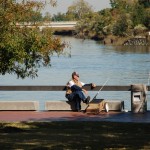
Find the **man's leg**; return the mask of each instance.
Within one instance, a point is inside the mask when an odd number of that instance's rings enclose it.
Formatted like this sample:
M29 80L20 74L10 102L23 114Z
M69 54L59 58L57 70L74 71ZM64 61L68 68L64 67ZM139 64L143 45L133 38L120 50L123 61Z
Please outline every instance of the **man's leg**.
M81 109L81 100L78 95L77 93L74 97L75 107L76 111L80 111Z
M75 104L75 109L76 111L80 111L81 109L81 100L78 93L76 92L74 92L70 94L65 97L70 101L74 102Z
M82 91L76 91L76 93L83 102L88 104L90 100L90 96L86 97Z

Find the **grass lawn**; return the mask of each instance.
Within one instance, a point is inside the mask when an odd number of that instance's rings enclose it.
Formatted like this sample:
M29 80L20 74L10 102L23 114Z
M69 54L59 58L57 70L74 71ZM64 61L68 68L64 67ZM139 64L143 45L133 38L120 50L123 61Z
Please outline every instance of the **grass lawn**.
M124 123L102 122L28 122L8 123L4 123L0 122L0 146L2 150L8 150L15 149L22 150L20 149L31 150L29 149L36 150L76 150L94 150L115 149L113 150L120 149L136 149L134 150L143 149L150 149L150 123Z

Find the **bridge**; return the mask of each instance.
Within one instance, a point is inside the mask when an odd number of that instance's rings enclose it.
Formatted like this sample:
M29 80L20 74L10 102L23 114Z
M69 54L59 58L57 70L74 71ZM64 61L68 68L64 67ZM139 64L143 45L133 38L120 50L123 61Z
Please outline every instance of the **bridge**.
M26 23L28 22L18 23L16 24L17 26L24 27L24 26L32 28L37 27L42 31L44 28L53 28L57 30L57 29L59 30L63 29L61 30L74 30L75 27L77 23L77 21L61 21L57 22L48 22L36 23L34 24L30 22Z

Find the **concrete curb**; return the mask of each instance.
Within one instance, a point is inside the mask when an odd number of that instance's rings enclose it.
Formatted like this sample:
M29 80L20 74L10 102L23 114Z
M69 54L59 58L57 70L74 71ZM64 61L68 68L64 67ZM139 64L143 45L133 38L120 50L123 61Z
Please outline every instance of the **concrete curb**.
M0 101L0 110L27 110L30 111L28 110L32 111L30 110L34 111L39 110L39 102L35 101Z

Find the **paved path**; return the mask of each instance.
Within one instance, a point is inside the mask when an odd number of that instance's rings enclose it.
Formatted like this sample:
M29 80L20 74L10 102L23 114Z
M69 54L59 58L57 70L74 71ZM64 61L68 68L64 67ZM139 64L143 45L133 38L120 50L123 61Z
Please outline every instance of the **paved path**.
M0 122L11 122L30 121L40 121L44 122L59 121L103 121L122 122L139 122L150 123L150 111L147 112L143 114L134 114L130 112L113 112L111 111L107 113L105 112L103 112L97 115L89 115L85 113L81 112L62 111L49 111L45 112L29 111L0 111Z

